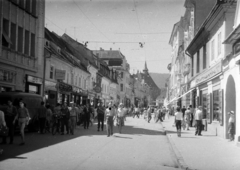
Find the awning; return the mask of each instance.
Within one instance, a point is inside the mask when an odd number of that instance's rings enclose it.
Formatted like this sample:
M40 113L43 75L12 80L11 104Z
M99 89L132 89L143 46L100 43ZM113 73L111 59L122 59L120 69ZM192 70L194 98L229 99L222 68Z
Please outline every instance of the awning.
M6 32L3 30L2 34L5 39L7 42L7 43L12 44L12 43Z
M176 100L180 99L181 98L189 93L194 90L196 89L194 88L192 89L178 97L176 97L170 101L167 105L168 105Z

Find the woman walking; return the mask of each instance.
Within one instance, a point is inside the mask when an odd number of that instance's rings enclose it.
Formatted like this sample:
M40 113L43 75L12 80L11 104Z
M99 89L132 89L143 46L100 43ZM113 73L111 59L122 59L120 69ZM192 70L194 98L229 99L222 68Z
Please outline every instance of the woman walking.
M23 145L25 145L25 138L24 131L25 127L28 123L30 119L29 113L27 108L25 106L23 102L24 101L20 101L19 103L20 107L18 110L18 112L13 122L14 124L15 122L18 118L18 122L20 127L20 131L22 142L21 141L20 146Z
M181 137L181 125L183 117L183 113L179 110L181 110L180 107L177 107L176 109L175 118L175 122L177 130L178 137Z
M117 124L119 132L121 135L122 128L124 125L125 114L125 110L123 108L123 104L121 103L120 102L119 107L117 111Z

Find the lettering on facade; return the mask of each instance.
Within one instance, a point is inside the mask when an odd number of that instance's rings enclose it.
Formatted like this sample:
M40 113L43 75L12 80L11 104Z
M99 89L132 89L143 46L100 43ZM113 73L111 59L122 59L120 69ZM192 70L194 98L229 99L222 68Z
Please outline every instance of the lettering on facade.
M201 83L206 81L216 75L222 71L221 68L222 70L222 62L219 62L217 65L211 68L202 74L201 74L194 79L191 83L191 88L192 88Z
M33 76L27 75L27 81L33 83L38 84L42 84L42 78L35 77Z
M56 80L65 80L65 77L66 71L64 70L55 69L55 76Z
M65 92L72 92L73 89L72 86L62 82L59 82L58 85L60 91Z

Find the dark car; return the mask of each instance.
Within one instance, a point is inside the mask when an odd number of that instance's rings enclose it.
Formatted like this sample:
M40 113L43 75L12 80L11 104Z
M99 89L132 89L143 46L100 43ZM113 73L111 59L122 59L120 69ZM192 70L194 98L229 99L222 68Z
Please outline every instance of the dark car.
M42 96L35 94L20 92L2 92L4 93L0 93L0 111L1 109L4 113L8 105L7 104L8 100L10 100L14 103L12 104L18 108L19 108L19 101L22 100L27 108L29 112L31 119L27 127L28 130L30 131L34 131L38 130L37 113L37 112L41 105L41 101L43 101L43 100Z

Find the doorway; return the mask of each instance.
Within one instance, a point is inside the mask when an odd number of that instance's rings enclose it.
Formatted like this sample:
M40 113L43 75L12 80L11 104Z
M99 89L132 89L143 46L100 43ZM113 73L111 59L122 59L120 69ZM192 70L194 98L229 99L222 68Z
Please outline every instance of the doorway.
M231 111L234 111L235 115L234 115L236 118L236 95L235 82L232 76L233 75L230 75L227 80L226 89L226 93L225 100L226 104L225 111L225 118L226 116L225 123L226 126L225 127L226 132L225 137L227 140L229 137L229 136L227 132L228 128L228 123L229 115L227 113ZM235 121L235 126L236 124L236 119ZM236 126L235 127L236 129Z

